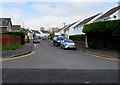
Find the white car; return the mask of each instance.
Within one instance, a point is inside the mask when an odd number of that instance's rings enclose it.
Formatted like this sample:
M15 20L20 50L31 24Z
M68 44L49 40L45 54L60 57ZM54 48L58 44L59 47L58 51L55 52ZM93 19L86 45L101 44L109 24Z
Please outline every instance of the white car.
M72 49L76 49L75 43L71 40L69 39L65 39L61 42L61 46L60 47L64 49L69 49L67 48Z

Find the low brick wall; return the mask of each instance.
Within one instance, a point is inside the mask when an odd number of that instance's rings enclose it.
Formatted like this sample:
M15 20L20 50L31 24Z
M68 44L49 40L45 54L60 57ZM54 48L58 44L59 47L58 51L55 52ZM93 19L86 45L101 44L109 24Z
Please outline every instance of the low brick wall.
M76 45L77 48L85 48L85 41L74 41Z
M16 35L0 35L0 46L8 46L18 44L16 43L21 43L21 37Z

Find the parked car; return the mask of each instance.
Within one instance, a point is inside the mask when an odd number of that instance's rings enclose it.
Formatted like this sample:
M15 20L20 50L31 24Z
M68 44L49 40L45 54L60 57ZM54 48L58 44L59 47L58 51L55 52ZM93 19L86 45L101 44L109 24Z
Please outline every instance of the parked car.
M46 36L41 37L42 39L43 40L47 40Z
M61 41L65 40L64 39L64 37L62 36L55 36L53 40L53 45L56 46L60 46L61 45Z
M60 47L64 49L70 48L71 49L76 49L75 43L71 40L69 39L65 39L61 42L61 46Z
M40 43L39 37L34 37L33 39L33 43Z

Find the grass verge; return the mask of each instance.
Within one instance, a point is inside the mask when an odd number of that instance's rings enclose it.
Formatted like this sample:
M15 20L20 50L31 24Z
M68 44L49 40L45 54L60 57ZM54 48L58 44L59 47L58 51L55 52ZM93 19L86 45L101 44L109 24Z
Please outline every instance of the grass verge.
M20 46L21 48L21 44L15 44L17 45L5 46L0 46L0 50L15 50L19 48Z

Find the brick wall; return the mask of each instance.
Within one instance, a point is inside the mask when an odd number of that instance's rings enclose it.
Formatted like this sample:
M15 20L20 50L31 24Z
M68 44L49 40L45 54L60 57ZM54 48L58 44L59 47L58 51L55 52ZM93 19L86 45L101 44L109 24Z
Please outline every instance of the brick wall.
M8 46L13 45L19 43L21 43L21 37L16 35L0 35L0 46Z

